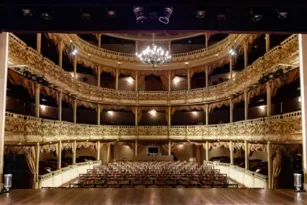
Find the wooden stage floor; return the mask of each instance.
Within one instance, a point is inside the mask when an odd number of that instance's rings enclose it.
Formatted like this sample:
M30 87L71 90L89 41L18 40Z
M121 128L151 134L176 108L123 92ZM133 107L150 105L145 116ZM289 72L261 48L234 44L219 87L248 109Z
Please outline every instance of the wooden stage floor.
M115 205L123 204L130 205L135 204L180 205L217 204L302 204L307 204L307 193L296 193L291 190L275 190L253 189L210 189L188 188L126 188L114 189L110 188L100 189L99 188L93 189L88 188L86 189L77 188L73 189L54 189L32 190L14 190L9 193L0 194L0 205L11 204L50 204L110 204L108 205L117 204Z

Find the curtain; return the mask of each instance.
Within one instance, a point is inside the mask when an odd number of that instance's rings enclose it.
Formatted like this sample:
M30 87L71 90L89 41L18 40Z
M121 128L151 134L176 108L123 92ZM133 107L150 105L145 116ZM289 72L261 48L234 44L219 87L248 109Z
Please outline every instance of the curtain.
M32 184L32 188L36 187L35 186L35 182L39 179L35 179L35 176L38 176L38 173L36 173L36 169L35 156L35 147L33 146L32 145L31 149L24 149L25 157L26 157L26 161L28 165L29 169L32 174L33 180Z

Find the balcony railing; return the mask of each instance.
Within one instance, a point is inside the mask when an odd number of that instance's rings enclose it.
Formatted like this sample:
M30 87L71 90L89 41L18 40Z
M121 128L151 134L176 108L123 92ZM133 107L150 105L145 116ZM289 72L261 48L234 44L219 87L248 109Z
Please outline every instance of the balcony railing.
M261 142L262 141L282 142L299 141L302 139L301 120L301 111L268 117L223 124L188 126L121 126L97 125L77 124L61 121L49 120L6 112L5 141L9 143L30 142L36 142L47 143L62 140L62 141L69 140L133 140L137 139L144 140L197 140L204 141L202 140L240 141L244 140Z

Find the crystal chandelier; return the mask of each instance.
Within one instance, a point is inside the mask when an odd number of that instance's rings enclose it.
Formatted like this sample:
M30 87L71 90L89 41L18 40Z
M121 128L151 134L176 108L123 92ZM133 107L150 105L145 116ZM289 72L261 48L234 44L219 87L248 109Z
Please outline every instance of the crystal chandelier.
M151 46L149 46L144 50L140 53L136 53L136 55L139 59L139 60L145 64L152 65L153 68L157 67L157 65L167 63L170 61L171 57L171 56L169 53L169 51L164 51L163 48L159 47L157 47L154 43L154 33L153 36L153 42Z

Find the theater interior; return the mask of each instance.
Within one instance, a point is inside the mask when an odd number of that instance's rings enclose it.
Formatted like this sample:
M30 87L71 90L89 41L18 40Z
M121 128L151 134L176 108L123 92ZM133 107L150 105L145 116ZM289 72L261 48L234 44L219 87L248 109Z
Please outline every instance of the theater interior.
M299 1L263 1L247 2L239 0L229 1L218 0L205 2L201 1L130 1L89 1L80 0L76 3L52 0L53 4L32 0L29 4L12 1L0 6L1 19L0 28L0 149L0 204L302 204L307 203L307 195L304 191L307 187L307 132L306 128L307 100L307 73L304 68L307 63L307 26L302 24L307 18L304 13L307 4Z

